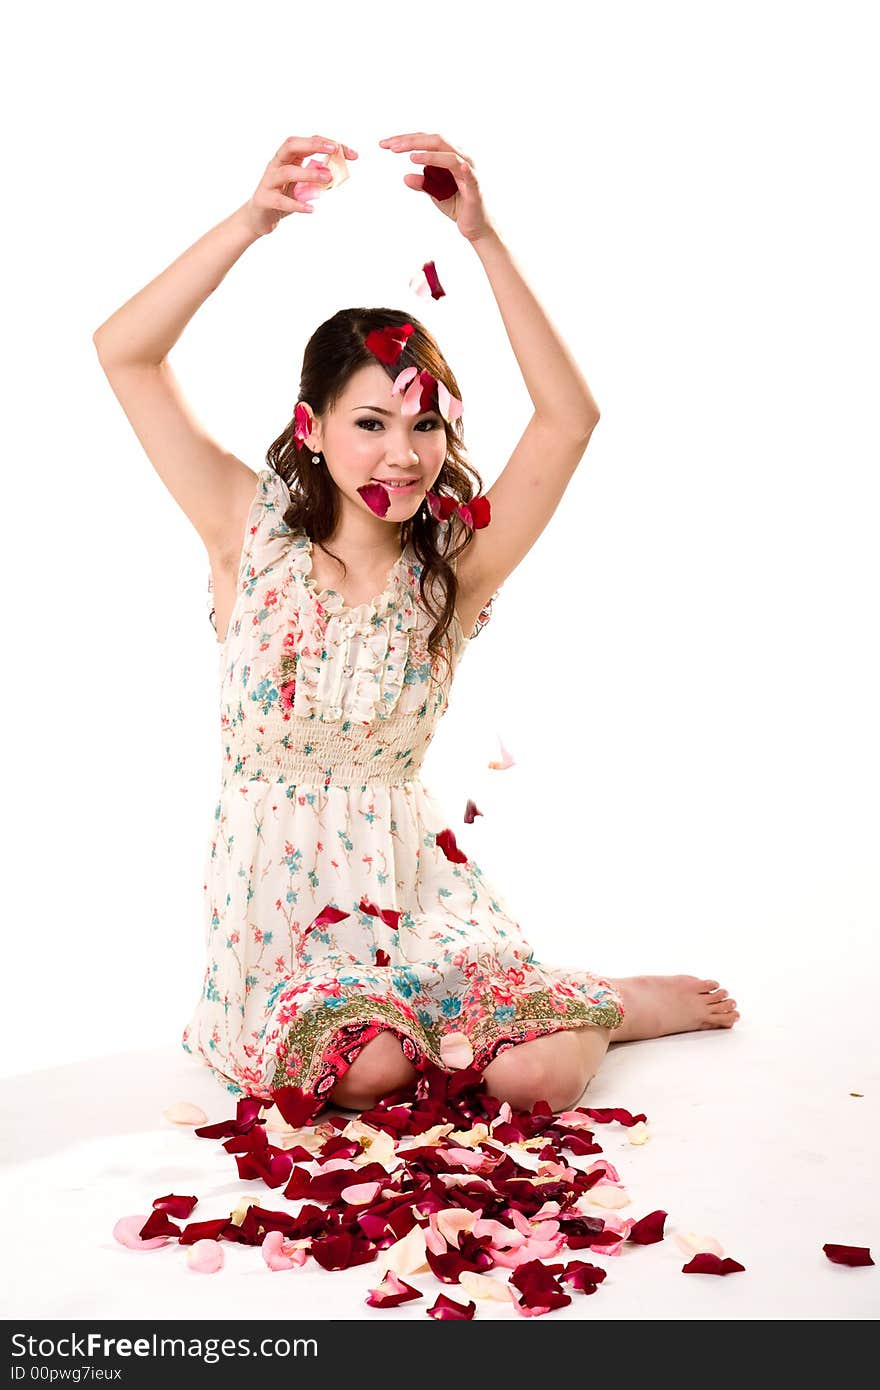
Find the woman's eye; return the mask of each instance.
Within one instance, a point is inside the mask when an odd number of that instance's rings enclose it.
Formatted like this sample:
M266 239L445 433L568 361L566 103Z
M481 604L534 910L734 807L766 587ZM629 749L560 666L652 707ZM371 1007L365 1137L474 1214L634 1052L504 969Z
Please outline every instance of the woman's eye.
M439 428L439 422L432 419L427 419L418 422L416 429L425 424L431 429ZM374 425L382 425L381 421L374 418L364 419L358 422L358 427Z

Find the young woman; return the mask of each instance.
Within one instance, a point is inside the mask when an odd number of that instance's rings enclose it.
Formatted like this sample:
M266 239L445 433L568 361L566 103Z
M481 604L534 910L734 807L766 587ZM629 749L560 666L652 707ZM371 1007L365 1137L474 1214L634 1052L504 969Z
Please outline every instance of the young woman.
M363 1109L431 1067L480 1071L490 1093L526 1110L543 1097L556 1111L577 1103L611 1042L732 1025L740 1015L717 981L684 976L613 979L543 963L467 849L468 828L438 805L420 779L420 766L447 701L458 660L488 620L500 586L530 550L557 508L600 415L591 391L488 220L472 161L437 135L415 132L378 142L429 171L405 175L406 187L428 196L473 248L486 272L535 410L513 454L483 500L479 475L465 460L458 383L431 334L414 316L386 307L341 309L315 331L305 349L296 407L258 476L211 441L190 418L166 359L186 324L244 250L288 217L313 211L303 183L328 187L358 152L320 137L290 137L270 161L253 197L117 311L94 335L101 364L150 459L208 548L219 646L222 778L205 873L206 966L202 994L182 1041L232 1093L271 1097L276 1087L297 1086L316 1103ZM331 159L323 172L302 162L323 152Z

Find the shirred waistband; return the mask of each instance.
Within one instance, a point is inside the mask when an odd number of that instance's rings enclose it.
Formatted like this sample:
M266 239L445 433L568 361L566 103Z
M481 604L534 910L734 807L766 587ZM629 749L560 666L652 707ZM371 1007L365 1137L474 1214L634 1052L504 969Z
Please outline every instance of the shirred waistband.
M415 715L395 716L384 722L350 723L346 730L341 723L292 717L286 721L275 712L255 725L223 730L222 768L224 780L241 779L287 780L323 785L358 785L372 782L396 784L417 780L434 731L432 719Z

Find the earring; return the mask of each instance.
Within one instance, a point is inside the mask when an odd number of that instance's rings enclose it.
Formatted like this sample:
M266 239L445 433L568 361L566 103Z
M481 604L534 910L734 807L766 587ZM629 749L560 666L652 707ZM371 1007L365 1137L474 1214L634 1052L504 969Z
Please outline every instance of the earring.
M319 464L321 460L320 454L314 453L312 456L312 464Z

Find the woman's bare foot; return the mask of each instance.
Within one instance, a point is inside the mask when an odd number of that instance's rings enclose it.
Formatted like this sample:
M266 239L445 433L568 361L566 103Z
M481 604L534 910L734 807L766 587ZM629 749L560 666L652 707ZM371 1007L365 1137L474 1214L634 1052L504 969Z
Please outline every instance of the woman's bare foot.
M620 993L624 1003L625 1017L621 1026L612 1032L610 1041L614 1043L652 1038L675 1033L715 1028L730 1028L740 1016L736 1009L736 1001L727 998L727 991L719 988L718 982L685 975L659 976L643 975L609 981Z

